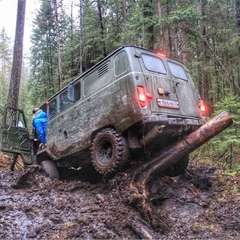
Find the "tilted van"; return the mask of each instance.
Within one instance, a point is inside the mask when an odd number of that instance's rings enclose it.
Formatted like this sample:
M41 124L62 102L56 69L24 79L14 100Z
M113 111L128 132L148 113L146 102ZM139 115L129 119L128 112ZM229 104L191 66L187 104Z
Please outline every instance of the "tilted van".
M31 156L33 163L39 163L52 178L58 177L58 167L80 167L87 162L91 161L96 170L103 175L113 174L127 168L136 162L149 161L162 149L174 143L179 139L192 132L205 123L203 104L198 91L186 67L178 61L150 50L134 46L125 46L116 50L66 86L45 102L40 108L47 112L49 120L47 128L47 147L43 149L34 149L30 135L27 128L24 114L22 110L6 107L3 122L3 130L2 151L18 153ZM186 169L188 162L188 156L185 156L178 164L167 171L169 175L178 175Z

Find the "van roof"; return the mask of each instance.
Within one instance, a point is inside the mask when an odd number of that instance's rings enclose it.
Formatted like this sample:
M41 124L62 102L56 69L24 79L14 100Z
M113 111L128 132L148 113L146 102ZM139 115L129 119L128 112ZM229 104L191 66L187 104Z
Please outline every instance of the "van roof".
M125 45L123 46L118 48L105 57L93 66L77 77L70 82L60 90L57 92L51 97L46 101L49 101L55 97L57 95L62 92L66 89L67 89L68 85L70 85L74 83L80 78L92 71L93 69L98 67L98 66L109 58L114 55L121 50L125 48L136 48L141 49L147 51L149 51L153 53L156 53L156 51L145 48L140 46L129 45ZM166 57L169 58L179 62L179 61L169 56ZM44 102L43 106L45 104Z

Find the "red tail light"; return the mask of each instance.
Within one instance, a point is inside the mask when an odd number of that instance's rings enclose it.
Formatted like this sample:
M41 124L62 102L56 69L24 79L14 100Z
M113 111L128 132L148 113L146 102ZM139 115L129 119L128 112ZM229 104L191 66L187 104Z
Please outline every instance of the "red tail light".
M141 107L145 107L147 104L147 98L146 93L144 89L144 87L140 86L138 86L137 89L138 95L138 99Z
M206 109L205 108L203 100L199 99L199 107L201 112L204 117L205 115Z
M159 51L156 52L158 56L159 55L161 57L167 57L167 54L164 52L159 50Z

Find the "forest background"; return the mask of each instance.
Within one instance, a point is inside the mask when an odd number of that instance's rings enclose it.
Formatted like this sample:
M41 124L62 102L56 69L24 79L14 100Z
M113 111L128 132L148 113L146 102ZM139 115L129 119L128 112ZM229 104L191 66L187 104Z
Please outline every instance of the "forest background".
M207 107L207 114L209 118L222 111L228 111L234 121L233 125L194 153L193 157L214 161L220 160L227 168L239 171L240 159L240 122L239 118L240 110L240 0L76 0L71 3L67 12L64 7L63 0L41 0L39 8L32 23L30 58L24 60L19 101L19 108L23 109L30 122L31 118L31 111L33 107L39 106L60 89L114 50L123 45L136 45L155 50L161 50L184 63L189 70ZM13 52L10 39L4 28L0 30L0 122L4 106L7 101L7 97L11 72Z

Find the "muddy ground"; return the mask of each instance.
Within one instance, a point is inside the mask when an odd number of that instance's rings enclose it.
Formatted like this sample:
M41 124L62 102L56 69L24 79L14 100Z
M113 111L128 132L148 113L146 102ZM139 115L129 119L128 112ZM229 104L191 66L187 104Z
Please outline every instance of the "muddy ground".
M99 181L99 175L91 176L90 181L84 181L89 175L82 176L81 171L72 170L63 174L63 180L51 180L46 177L39 166L33 166L27 170L11 172L7 170L8 161L1 159L0 166L0 239L174 239L240 239L240 176L236 174L232 176L224 174L221 166L196 163L190 165L185 174L175 178L165 177L154 178L149 187L149 198L158 220L153 226L140 214L133 202L130 206L124 202L114 179L107 182Z

